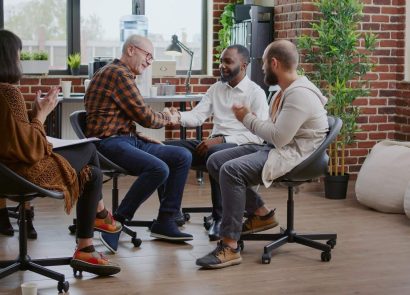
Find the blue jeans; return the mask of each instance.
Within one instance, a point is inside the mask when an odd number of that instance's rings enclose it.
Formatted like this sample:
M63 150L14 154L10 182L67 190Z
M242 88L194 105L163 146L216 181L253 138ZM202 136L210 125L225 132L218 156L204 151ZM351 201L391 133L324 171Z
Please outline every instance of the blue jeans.
M208 158L213 154L219 151L234 147L237 147L237 144L231 143L227 143L217 144L211 147L208 151L205 157L201 156L196 152L196 147L202 142L198 140L170 140L163 143L167 145L178 146L183 147L189 150L192 155L192 166L199 166L206 165ZM222 199L219 184L209 173L210 184L211 186L212 208L212 217L216 220L222 220Z
M115 163L128 171L131 175L138 176L136 180L131 186L115 213L130 221L139 207L157 188L160 199L159 217L164 216L173 217L180 209L184 188L192 159L190 152L183 148L151 143L141 140L133 136L118 136L104 139L99 142L99 151Z

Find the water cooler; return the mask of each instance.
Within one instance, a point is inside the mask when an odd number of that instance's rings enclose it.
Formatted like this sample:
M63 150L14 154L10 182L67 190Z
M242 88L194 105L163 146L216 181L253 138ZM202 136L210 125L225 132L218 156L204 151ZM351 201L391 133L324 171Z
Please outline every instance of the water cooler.
M126 39L131 35L135 34L147 37L148 33L148 18L144 15L126 15L121 18L120 23L120 34L121 48ZM150 65L141 75L137 76L136 81L138 87L140 91L143 96L149 96L152 83L152 68Z

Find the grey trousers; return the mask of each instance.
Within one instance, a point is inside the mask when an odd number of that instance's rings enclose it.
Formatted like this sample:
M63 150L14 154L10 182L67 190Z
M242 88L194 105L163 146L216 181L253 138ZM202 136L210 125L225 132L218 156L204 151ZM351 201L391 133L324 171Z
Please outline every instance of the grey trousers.
M273 147L266 145L244 145L227 149L218 152L210 156L207 162L207 168L212 177L219 182L222 196L222 221L221 225L220 236L236 240L239 240L242 229L243 214L245 210L251 214L264 205L264 203L260 196L252 186L262 184L262 180L261 176L263 167L268 157L269 152Z

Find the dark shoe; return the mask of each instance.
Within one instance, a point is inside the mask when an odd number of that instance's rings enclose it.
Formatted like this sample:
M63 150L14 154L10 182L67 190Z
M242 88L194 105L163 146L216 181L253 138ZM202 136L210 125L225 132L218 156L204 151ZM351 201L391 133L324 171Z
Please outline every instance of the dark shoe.
M245 221L242 226L242 235L248 234L255 233L266 230L276 227L279 223L275 215L275 209L270 211L267 215L263 216L259 216L253 215L249 216Z
M10 221L7 208L4 208L0 209L0 233L7 236L13 236L14 234L14 230L10 222Z
M116 233L111 233L101 232L100 235L100 239L103 244L114 254L117 253L117 252L121 231Z
M211 252L203 257L196 260L196 265L200 266L207 269L213 269L222 268L235 265L240 264L242 260L240 253L240 248L238 245L237 249L233 249L226 245L220 240L217 245L216 249Z
M179 226L183 226L186 222L185 215L181 212L183 211L179 211L176 216L175 219L176 224Z
M26 209L25 212L26 210L27 226L27 238L30 239L37 239L37 233L33 225L34 212L30 209Z
M167 221L154 221L154 222L151 227L151 235L149 236L154 237L160 239L172 241L179 241L177 242L189 241L193 239L193 236L189 234L181 232L173 219L171 219Z
M117 273L121 270L119 266L111 262L100 253L96 252L96 251L89 253L77 250L74 254L73 258L70 263L70 266L74 269L75 273L77 271L81 272L84 271L95 274L101 276L108 276L113 275Z
M211 225L208 232L209 240L212 241L216 241L220 239L220 234L221 220L214 220Z

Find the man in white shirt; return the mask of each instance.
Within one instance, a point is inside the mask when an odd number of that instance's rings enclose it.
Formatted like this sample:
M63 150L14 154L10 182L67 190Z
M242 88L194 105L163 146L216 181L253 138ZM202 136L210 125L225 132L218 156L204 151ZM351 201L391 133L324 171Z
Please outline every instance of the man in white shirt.
M209 156L218 151L244 144L262 144L263 140L247 129L241 122L237 120L232 110L233 104L242 104L247 106L260 119L265 121L268 117L268 106L265 93L262 88L252 81L246 75L246 69L249 63L250 58L248 49L241 45L233 45L226 48L221 55L220 64L221 81L217 82L210 87L198 105L190 111L182 112L178 112L172 108L174 123L179 123L185 127L193 127L200 126L209 118L213 115L213 129L209 138L202 141L196 140L184 140L166 141L165 144L180 146L184 147L191 151L193 157L192 162L192 166L198 166L205 165ZM211 241L219 239L219 231L222 215L222 203L220 189L218 183L210 176L211 191L213 208L212 216L214 221L209 230L209 237Z

